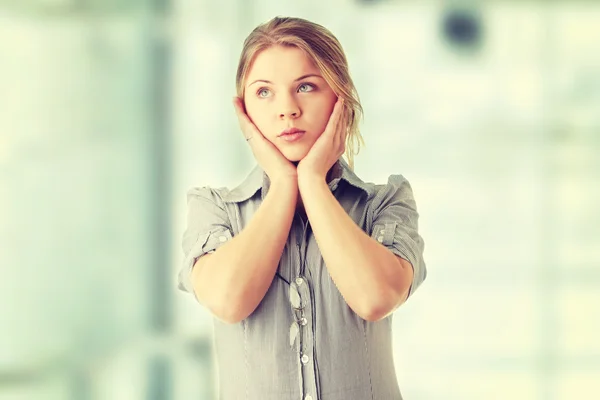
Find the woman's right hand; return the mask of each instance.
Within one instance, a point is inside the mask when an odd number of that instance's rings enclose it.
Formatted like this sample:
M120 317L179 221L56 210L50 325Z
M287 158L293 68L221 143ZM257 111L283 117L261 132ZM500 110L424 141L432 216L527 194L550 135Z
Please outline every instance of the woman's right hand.
M297 179L297 173L296 166L289 161L270 141L266 139L256 126L250 119L246 113L242 99L234 96L233 101L241 130L251 149L255 158L267 175L271 181L282 179L284 180Z

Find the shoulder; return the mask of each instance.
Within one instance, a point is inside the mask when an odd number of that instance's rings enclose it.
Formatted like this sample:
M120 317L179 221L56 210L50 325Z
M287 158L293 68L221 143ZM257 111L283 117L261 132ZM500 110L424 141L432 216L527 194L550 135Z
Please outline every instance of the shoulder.
M413 208L416 206L413 195L413 191L410 183L404 175L400 174L393 174L388 176L387 182L384 184L374 184L373 189L373 195L370 200L371 209L377 209L396 203L403 203Z
M375 184L375 187L379 190L377 191L384 190L390 190L388 189L398 188L406 184L408 184L408 180L401 174L393 174L388 176L387 182L384 184Z
M186 196L188 203L195 201L211 203L222 205L229 194L230 190L226 187L221 187L217 188L209 186L205 186L201 187L193 187L188 190Z
M199 198L209 201L209 200L220 203L242 203L252 198L264 185L266 177L263 170L257 165L250 171L243 181L233 188L225 187L214 187L210 186L196 187L189 189L188 194L188 201L192 198Z
M384 197L402 192L412 191L411 185L407 179L403 175L399 174L393 174L388 177L386 184L374 184L373 189L374 194L374 198L379 198Z

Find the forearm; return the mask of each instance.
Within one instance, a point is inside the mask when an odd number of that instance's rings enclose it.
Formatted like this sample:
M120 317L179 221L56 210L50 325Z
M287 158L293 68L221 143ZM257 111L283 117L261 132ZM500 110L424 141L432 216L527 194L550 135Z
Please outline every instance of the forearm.
M350 217L334 197L325 181L310 178L299 181L300 193L318 245L329 273L346 302L358 315L367 320L377 320L396 308L405 296L410 285L408 272L392 252L365 233Z
M289 234L298 196L297 182L295 178L285 181L273 182L263 202L243 231L208 257L201 269L192 270L192 280L196 294L218 317L229 322L238 322L251 314L262 300L272 281Z

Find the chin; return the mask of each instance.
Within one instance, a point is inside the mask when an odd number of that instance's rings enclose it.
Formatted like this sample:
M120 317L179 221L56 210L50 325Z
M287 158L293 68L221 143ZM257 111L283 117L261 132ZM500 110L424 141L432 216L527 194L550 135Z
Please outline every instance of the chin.
M306 156L307 152L305 151L297 151L293 152L289 151L284 154L284 156L291 162L298 162L300 161Z

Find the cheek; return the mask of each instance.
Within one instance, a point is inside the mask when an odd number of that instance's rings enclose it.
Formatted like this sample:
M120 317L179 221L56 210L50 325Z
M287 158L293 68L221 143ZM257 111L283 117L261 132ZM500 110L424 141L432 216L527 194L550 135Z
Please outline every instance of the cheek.
M333 110L334 104L328 101L323 101L315 110L315 122L321 130L325 129L330 117Z
M253 101L248 101L245 103L246 107L246 112L249 117L254 124L260 123L261 120L264 120L265 113L264 106L263 106L257 102Z
M269 137L272 123L269 114L268 104L261 102L248 101L250 102L246 102L246 112L249 118L256 127L265 137Z

